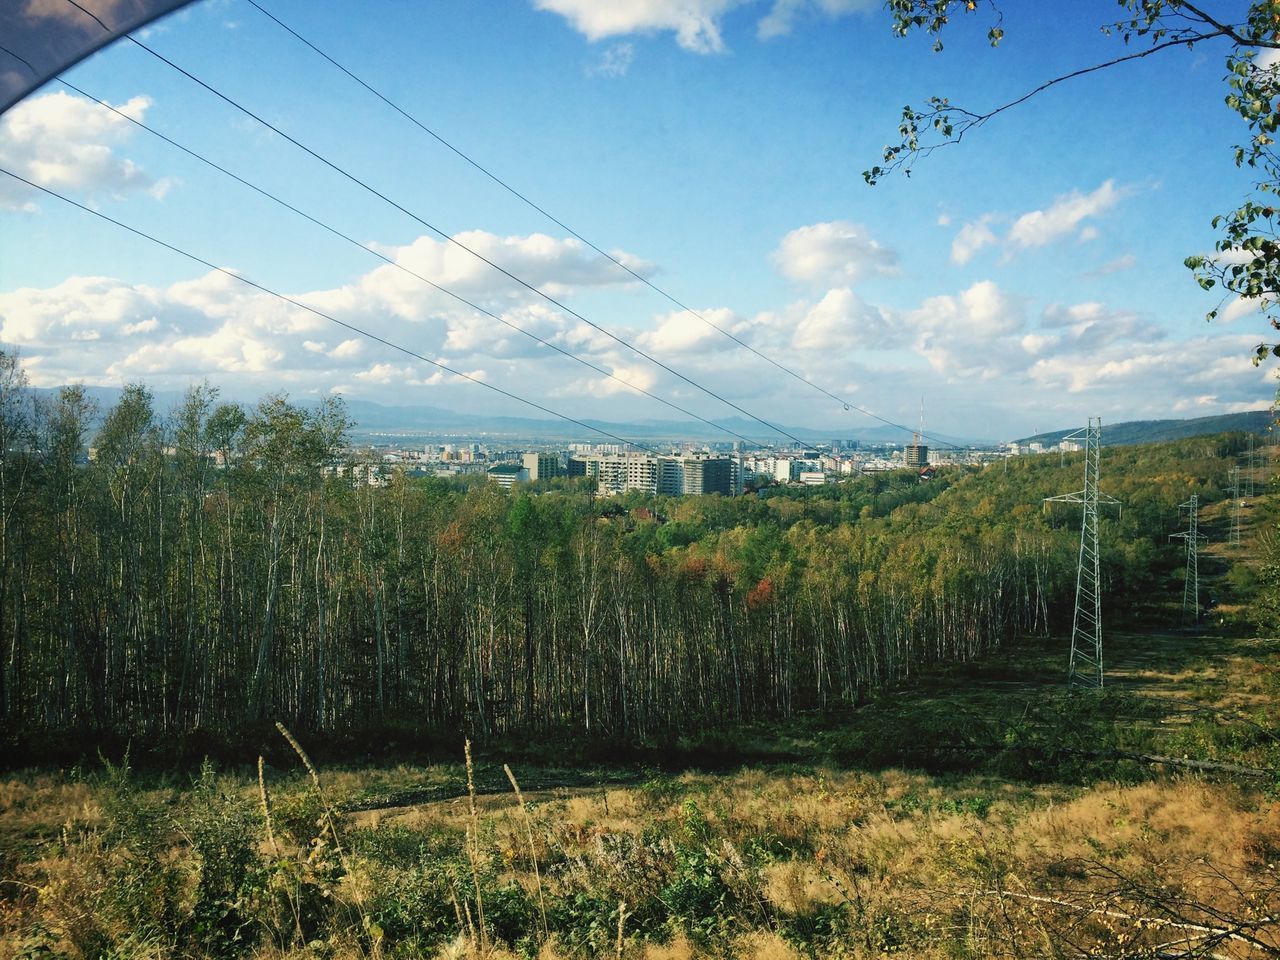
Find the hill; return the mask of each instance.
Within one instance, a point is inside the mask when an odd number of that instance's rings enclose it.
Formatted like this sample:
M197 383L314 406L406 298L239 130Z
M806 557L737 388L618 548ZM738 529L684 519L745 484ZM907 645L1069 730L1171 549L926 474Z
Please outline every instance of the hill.
M1239 413L1187 419L1172 419L1129 421L1103 426L1102 445L1109 446L1154 443L1236 431L1264 435L1270 432L1275 419L1272 410L1265 409ZM1072 428L1033 435L1014 441L1020 444L1038 442L1050 447L1081 428Z

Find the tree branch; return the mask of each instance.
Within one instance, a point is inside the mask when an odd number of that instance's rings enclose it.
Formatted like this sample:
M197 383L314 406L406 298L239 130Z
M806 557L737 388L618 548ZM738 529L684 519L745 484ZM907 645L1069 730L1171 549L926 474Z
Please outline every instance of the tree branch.
M1241 36L1234 26L1220 22L1188 0L1179 0L1179 7L1188 10L1201 20L1205 24L1212 27L1217 33L1228 37L1239 45L1276 49L1280 49L1280 41L1257 38L1250 39Z

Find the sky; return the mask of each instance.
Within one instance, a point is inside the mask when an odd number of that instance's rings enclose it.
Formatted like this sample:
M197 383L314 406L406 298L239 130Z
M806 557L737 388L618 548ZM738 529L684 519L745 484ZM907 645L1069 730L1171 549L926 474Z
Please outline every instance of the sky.
M1226 43L1174 50L1059 85L871 188L861 176L895 137L902 108L935 95L987 111L1054 77L1125 52L1099 29L1116 14L1114 0L1075 0L1068 9L1031 0L1002 3L1005 41L991 49L986 6L950 25L939 53L924 35L896 38L879 0L364 0L257 2L459 151L700 316L685 311L580 241L354 82L244 0L202 0L136 34L143 43L330 162L328 166L135 45L119 41L65 73L67 81L357 241L340 239L54 81L0 116L0 167L344 323L346 328L0 175L0 347L18 352L33 385L145 383L166 392L207 381L231 399L252 400L269 392L439 406L474 413L545 416L508 397L356 334L354 326L567 417L633 421L750 415L775 423L853 432L889 420L931 432L995 441L1102 420L1202 416L1267 407L1275 396L1275 370L1249 359L1268 327L1254 305L1199 290L1182 260L1213 250L1212 218L1239 205L1251 186L1230 158L1244 131L1223 102ZM511 329L532 332L589 367ZM26 0L37 13L67 0Z

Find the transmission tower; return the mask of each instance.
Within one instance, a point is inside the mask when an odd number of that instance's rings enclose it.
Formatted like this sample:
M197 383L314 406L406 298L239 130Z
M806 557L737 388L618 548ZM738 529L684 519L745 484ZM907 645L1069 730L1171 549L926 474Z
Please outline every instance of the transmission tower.
M1063 439L1081 441L1084 446L1084 490L1045 499L1046 506L1052 502L1077 503L1082 505L1082 521L1068 678L1069 685L1096 688L1103 688L1103 675L1100 561L1098 527L1100 505L1118 505L1119 501L1099 491L1101 419L1090 417L1086 427Z
M1232 495L1231 520L1229 543L1234 546L1239 546L1241 537L1241 519L1240 472L1238 466L1233 466L1230 473Z
M1249 433L1246 457L1247 457L1247 473L1245 481L1245 488L1244 493L1247 498L1254 498L1255 459L1254 436Z
M1207 539L1198 529L1198 495L1193 494L1187 502L1179 505L1180 509L1187 509L1189 517L1188 530L1173 534L1171 538L1184 540L1186 549L1186 568L1182 609L1183 623L1187 622L1189 610L1191 623L1198 623L1200 615L1198 584L1198 542Z

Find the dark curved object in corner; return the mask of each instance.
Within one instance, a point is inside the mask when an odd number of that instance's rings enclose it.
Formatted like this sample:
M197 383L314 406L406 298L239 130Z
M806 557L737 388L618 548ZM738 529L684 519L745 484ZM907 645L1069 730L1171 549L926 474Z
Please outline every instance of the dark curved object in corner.
M52 78L104 46L168 13L188 4L193 0L74 0L5 0L0 6L0 113L4 112Z

